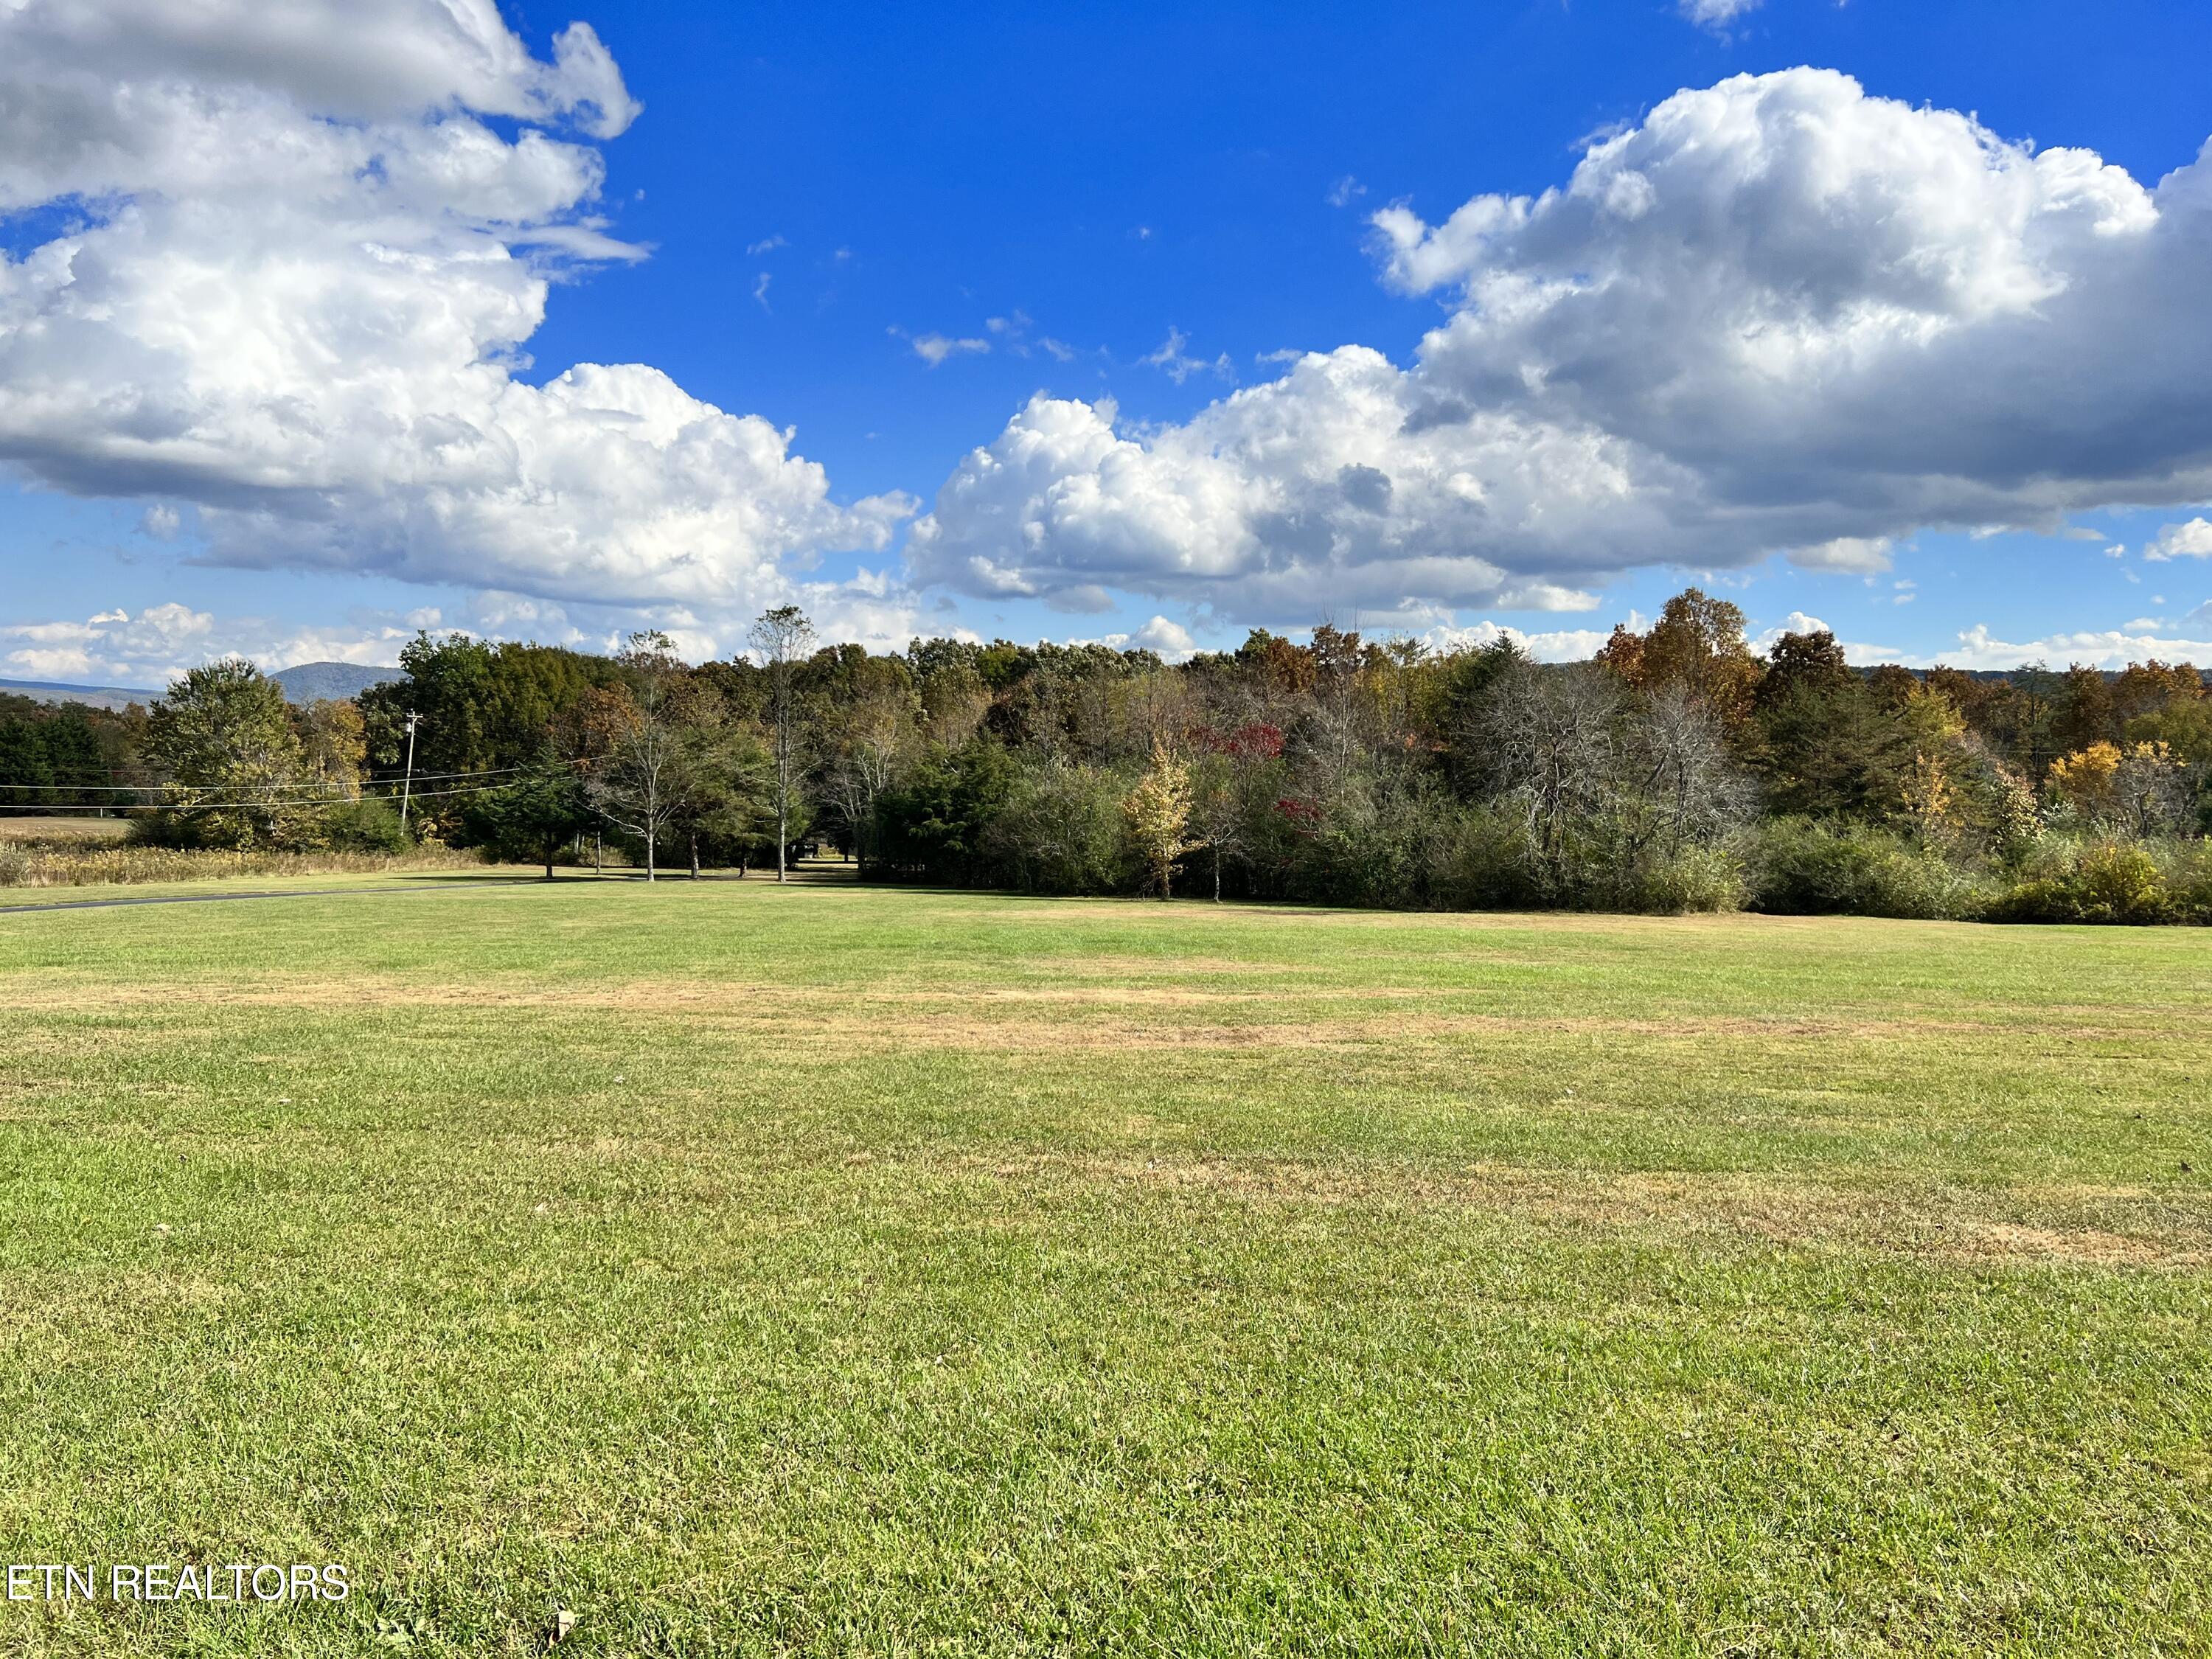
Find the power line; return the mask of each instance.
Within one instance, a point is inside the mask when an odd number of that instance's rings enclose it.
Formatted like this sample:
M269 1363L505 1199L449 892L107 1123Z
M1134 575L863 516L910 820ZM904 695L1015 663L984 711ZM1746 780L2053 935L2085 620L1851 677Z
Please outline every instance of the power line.
M244 800L160 799L101 803L102 810L116 812L161 811L190 811L219 810L243 810L344 805L356 801L397 802L402 798L396 793L362 793L351 795L334 794L315 797L270 795ZM0 803L0 812L79 813L87 803ZM507 787L495 784L481 784L413 792L416 799L479 794ZM157 788L150 787L143 793L155 793Z
M169 786L159 783L134 786L76 784L39 784L0 781L0 788L52 793L140 793ZM534 764L470 771L415 775L417 781L441 781L500 777L542 769ZM325 789L332 786L309 781L267 784L270 792ZM586 757L572 763L561 763L564 766L585 766L601 757ZM392 780L371 780L374 782L391 783Z

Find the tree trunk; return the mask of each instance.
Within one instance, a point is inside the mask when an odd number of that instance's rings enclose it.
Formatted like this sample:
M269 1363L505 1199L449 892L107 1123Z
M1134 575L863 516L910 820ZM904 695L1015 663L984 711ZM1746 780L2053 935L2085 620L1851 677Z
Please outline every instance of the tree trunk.
M647 878L649 884L656 879L655 862L656 852L656 840L654 830L648 824L646 835Z
M604 873L604 857L603 830L594 830L594 853L595 875L603 878Z
M554 879L554 859L556 847L552 843L549 842L545 849L545 878L549 882Z
M1213 900L1218 905L1221 901L1222 884L1221 875L1222 859L1218 843L1213 849Z
M701 870L696 832L693 830L689 837L690 872L691 878L696 881L701 878Z
M778 817L777 878L780 884L787 880L787 785L779 785Z

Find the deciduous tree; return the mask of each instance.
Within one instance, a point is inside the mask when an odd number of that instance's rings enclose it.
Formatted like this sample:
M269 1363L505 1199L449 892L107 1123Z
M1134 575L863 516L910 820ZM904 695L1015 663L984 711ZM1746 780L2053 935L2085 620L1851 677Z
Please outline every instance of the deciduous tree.
M750 641L769 677L768 717L777 831L777 880L787 880L787 862L792 829L792 812L805 769L799 702L796 684L798 667L811 652L815 634L812 624L799 608L789 605L768 611L752 625Z
M683 806L696 751L678 707L683 669L665 634L647 631L631 635L620 659L625 672L623 681L586 694L584 722L596 756L586 777L590 802L609 822L638 837L644 848L647 882L656 879L658 845Z
M313 841L322 797L308 788L305 759L281 689L248 662L233 659L191 669L150 707L142 753L163 777L167 811L155 821L155 834L188 844L242 848L307 845Z
M1163 900L1169 898L1176 861L1197 845L1187 837L1192 811L1190 768L1164 741L1155 744L1150 767L1125 799L1124 810L1132 837L1153 885Z

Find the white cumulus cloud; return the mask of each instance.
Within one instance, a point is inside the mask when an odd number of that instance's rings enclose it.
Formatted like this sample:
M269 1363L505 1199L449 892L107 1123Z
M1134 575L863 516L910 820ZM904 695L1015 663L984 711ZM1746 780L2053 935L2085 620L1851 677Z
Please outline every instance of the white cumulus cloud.
M0 671L6 678L161 688L191 667L229 655L245 656L270 671L308 661L333 660L376 665L396 664L399 648L420 626L436 626L435 610L333 626L305 626L252 617L223 618L183 605L167 602L132 613L115 608L85 620L0 624Z
M246 657L268 671L318 659L385 665L397 663L401 648L422 629L437 635L450 631L611 652L640 626L665 630L690 661L728 657L744 649L752 611L731 606L661 602L637 605L555 601L531 594L488 588L468 596L457 612L432 605L400 611L354 610L341 620L305 623L254 616L224 616L173 602L131 611L118 606L85 618L0 622L0 678L159 688L192 666L230 656ZM790 582L782 591L812 616L825 637L860 642L875 650L898 651L920 632L921 609L910 591L881 574L865 571L846 582Z
M2012 668L2038 662L2061 666L2075 664L2112 669L2153 659L2212 666L2212 640L2194 640L2172 635L2169 624L2139 618L2119 629L2062 632L2033 641L2014 642L1999 639L1980 623L1958 635L1958 648L1940 657L1952 666L1990 669ZM2203 622L2212 618L2193 613L2187 621Z
M1192 654L1196 647L1193 637L1184 627L1164 617L1156 615L1130 636L1130 642L1136 647L1152 650L1169 661L1180 661Z
M1569 662L1587 660L1606 644L1611 630L1571 629L1531 632L1486 620L1468 627L1442 625L1425 630L1420 636L1421 643L1431 651L1443 653L1486 648L1509 638L1536 660L1546 662Z
M33 481L89 496L159 496L151 534L189 505L207 557L227 563L342 569L587 601L757 605L789 592L784 562L831 547L879 548L907 507L898 498L836 505L821 468L791 453L789 432L701 401L647 365L580 365L540 386L519 377L561 265L635 257L597 211L604 165L593 142L619 134L638 112L613 61L587 24L561 31L550 62L534 57L485 0L0 0L0 216L46 208L36 244L0 259L0 459Z
M2165 562L2178 557L2205 558L2212 556L2212 522L2198 516L2185 524L2167 526L2143 550L2143 558L2154 562Z
M1095 641L1071 640L1068 644L1097 643L1118 650L1135 648L1151 650L1170 663L1182 662L1194 653L1198 647L1187 628L1164 617L1156 615L1133 631L1109 633Z
M1791 611L1780 622L1749 639L1752 648L1761 655L1768 653L1784 634L1809 635L1833 631L1825 621L1800 611ZM1902 659L1903 653L1894 648L1869 643L1840 641L1837 641L1848 661L1855 665L1868 665Z
M1537 197L1480 196L1435 224L1396 204L1371 217L1386 281L1410 295L1442 295L1449 311L1405 368L1358 344L1299 357L1279 379L1226 396L1180 426L1122 429L1112 404L1036 398L954 470L910 543L916 574L972 593L1036 595L1097 586L1212 607L1225 618L1288 621L1326 605L1407 616L1424 607L1525 607L1578 597L1620 570L1658 563L1721 570L1786 552L1803 564L1869 574L1887 568L1891 543L1923 527L2047 528L2079 510L2212 498L2212 313L2201 304L2203 249L2212 239L2212 167L2202 158L2148 188L2090 152L2014 143L1965 115L1871 96L1845 75L1802 69L1681 93L1589 149L1564 184Z

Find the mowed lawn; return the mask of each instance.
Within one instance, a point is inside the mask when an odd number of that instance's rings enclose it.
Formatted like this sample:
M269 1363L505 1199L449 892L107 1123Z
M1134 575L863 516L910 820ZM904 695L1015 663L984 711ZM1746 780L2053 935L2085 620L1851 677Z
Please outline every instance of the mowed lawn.
M344 1562L359 1589L343 1606L0 1606L0 1651L57 1655L533 1651L559 1605L578 1615L564 1654L2197 1653L2212 1651L2212 935L1814 920L1450 916L1014 898L827 885L575 882L0 916L0 1557L9 1562Z

